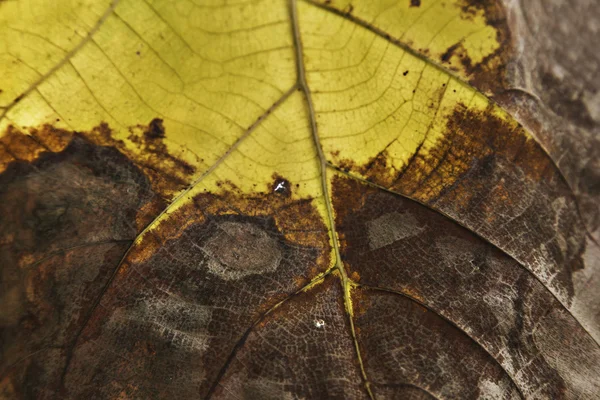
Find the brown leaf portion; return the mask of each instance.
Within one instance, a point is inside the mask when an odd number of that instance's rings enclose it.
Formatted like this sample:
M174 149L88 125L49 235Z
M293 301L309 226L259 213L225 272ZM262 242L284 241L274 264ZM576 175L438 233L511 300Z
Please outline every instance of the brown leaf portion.
M62 392L65 396L76 398L90 397L113 398L120 396L139 398L194 398L206 395L245 332L272 307L304 286L319 273L328 268L330 249L327 245L327 231L310 200L293 200L277 193L243 196L227 183L223 183L224 195L208 193L196 195L192 202L170 213L169 217L147 232L129 254L76 343L71 361L64 376Z
M0 139L0 173L7 169L10 163L17 161L24 161L31 162L37 159L43 153L47 151L59 152L65 149L72 138L73 134L70 132L58 129L48 126L42 129L43 134L38 134L37 130L32 135L26 135L13 126L9 126L6 132ZM43 136L45 140L39 140Z
M377 394L379 398L394 400L436 400L436 397L431 394L422 388L408 384L392 384L388 385L377 385Z
M416 386L438 398L465 399L491 398L506 399L516 399L522 397L508 375L492 358L467 336L434 313L403 296L378 290L358 288L352 292L353 300L357 312L355 322L358 342L362 350L364 365L375 395L381 390L395 392L395 396L401 397L406 388L406 384Z
M177 192L188 186L197 169L177 155L170 153L164 141L167 135L161 119L155 118L147 125L137 125L129 128L130 133L127 142L116 138L113 131L108 124L103 122L88 132L74 132L47 125L30 128L25 133L10 125L5 135L0 138L0 172L4 170L13 160L34 161L44 152L59 152L65 149L75 136L79 136L98 146L114 147L126 156L148 176L154 192L169 200ZM164 205L156 207L162 208Z
M598 241L600 234L600 81L597 76L600 65L600 54L597 50L597 22L600 18L600 8L595 0L578 0L566 2L558 0L541 0L517 1L503 0L507 8L513 37L517 44L508 69L508 86L496 96L497 101L530 129L555 161L578 197L579 208L590 231Z
M139 210L155 198L148 179L130 160L113 148L98 146L78 135L62 140L68 135L58 130L54 136L57 142L42 145L32 136L12 133L3 138L4 148L9 149L13 159L0 175L0 354L0 397L31 398L45 398L51 394L42 388L55 385L66 356L65 345L73 341L81 325L125 252L137 234L136 219L142 214Z
M115 141L110 139L110 128L105 124L101 125L98 131L93 133L109 143L112 141L116 147L133 159L147 174L158 192L167 198L173 197L175 193L187 187L197 171L195 166L191 165L176 154L170 154L164 140L168 135L163 125L163 120L155 118L147 125L138 125L129 128L130 134L128 139L135 147L127 147L123 141ZM199 164L204 160L197 159Z
M465 332L498 361L509 374L525 397L561 398L585 398L600 389L595 380L582 380L561 366L573 366L583 361L592 374L600 374L600 349L573 317L531 273L496 248L445 217L409 199L341 177L335 177L333 187L333 195L343 260L349 275L358 275L360 284L387 289L416 300L435 313L439 314ZM368 314L377 318L377 311L371 309ZM538 333L542 331L546 332L543 339Z
M446 214L501 248L527 267L568 306L576 292L573 286L572 274L583 267L582 256L585 249L585 230L579 218L573 196L550 159L536 142L529 138L521 127L497 116L492 108L480 113L460 105L448 121L446 133L432 150L418 152L403 170L391 175L385 163L388 157L384 152L375 161L363 166L350 165L346 170L355 171L379 185L422 202ZM519 232L518 240L514 235Z
M216 399L294 399L298 398L315 399L368 399L363 383L355 352L349 325L349 321L344 309L342 288L337 277L331 275L311 289L292 298L262 320L250 333L232 360L212 397Z

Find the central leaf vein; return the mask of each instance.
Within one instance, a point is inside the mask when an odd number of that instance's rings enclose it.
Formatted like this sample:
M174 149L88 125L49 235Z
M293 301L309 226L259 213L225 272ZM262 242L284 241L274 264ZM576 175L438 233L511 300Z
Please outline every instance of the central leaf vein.
M327 180L327 171L328 163L326 159L320 142L314 107L310 91L306 79L306 74L304 66L304 62L297 10L296 0L289 0L290 16L291 16L294 42L296 53L297 77L297 84L299 88L303 93L307 104L314 145L318 155L320 166L320 177L323 196L325 201L330 235L334 250L335 256L335 266L341 277L341 283L343 287L344 298L344 302L357 357L366 391L371 399L374 399L362 360L361 353L358 343L354 326L352 302L350 295L351 285L341 259L339 242L336 233L335 223L332 204L329 192Z

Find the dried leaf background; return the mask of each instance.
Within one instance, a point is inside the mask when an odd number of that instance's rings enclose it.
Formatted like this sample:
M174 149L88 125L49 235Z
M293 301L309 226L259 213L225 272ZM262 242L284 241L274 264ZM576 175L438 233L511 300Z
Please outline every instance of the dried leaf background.
M75 136L57 113L85 91L83 87L48 101L58 109L44 107L43 91L0 92L3 114L0 154L0 389L0 398L244 398L253 399L332 398L423 399L484 398L595 399L600 393L600 151L600 55L596 50L600 11L594 0L502 0L513 45L502 74L483 70L467 77L528 129L558 167L568 187L536 146L524 146L527 158L520 166L532 186L508 187L505 198L493 190L494 200L468 191L505 172L497 164L471 160L476 178L459 191L478 200L461 209L462 196L439 201L435 184L425 191L418 174L399 187L374 160L369 167L327 154L329 176L322 177L322 164L295 155L315 151L310 122L316 122L305 109L306 83L294 84L295 69L269 72L288 76L290 90L274 87L268 99L256 98L259 120L244 119L225 139L185 145L173 142L173 133L191 136L195 128L175 123L161 113L144 113L119 136L117 122L99 120ZM133 74L159 86L163 77L193 70L192 59L157 70L136 69L137 57L153 57L152 44L161 42L155 26L128 26L140 35L137 41L118 44L128 49ZM273 142L272 133L292 137L293 150L278 159L300 164L246 175L255 165L244 160L245 154ZM472 114L469 125L459 118L447 125L471 138L488 131L520 139L520 128L481 114ZM109 8L99 0L82 26L75 26L74 40L90 29L109 45L113 39L92 22ZM360 7L323 0L323 6L360 21ZM129 106L120 98L110 105L99 90L90 94L108 115ZM501 232L489 229L522 215L531 230ZM0 87L21 73L30 78L28 65L21 65L0 79ZM554 276L544 276L546 256L558 265ZM12 109L20 121L36 121L25 126L6 123ZM56 86L73 88L58 67ZM335 223L340 242L328 240L328 225ZM73 47L69 64L77 71L79 48ZM112 67L97 54L98 75ZM462 77L456 52L446 55ZM12 62L8 45L0 61L5 66ZM158 229L143 229L158 217L162 221ZM534 177L554 183L540 190ZM572 189L577 203L560 197ZM182 48L159 48L165 54L186 50ZM94 82L108 92L113 82ZM123 15L121 21L139 21L138 16ZM482 8L494 8L492 0L480 2ZM191 125L196 122L193 110L186 116ZM201 180L194 191L180 191ZM285 38L289 25L276 32ZM195 151L210 146L207 156ZM392 191L418 199L410 201ZM323 196L323 181L330 192ZM538 234L548 242L534 241ZM227 116L227 106L217 110ZM471 208L486 212L469 214Z

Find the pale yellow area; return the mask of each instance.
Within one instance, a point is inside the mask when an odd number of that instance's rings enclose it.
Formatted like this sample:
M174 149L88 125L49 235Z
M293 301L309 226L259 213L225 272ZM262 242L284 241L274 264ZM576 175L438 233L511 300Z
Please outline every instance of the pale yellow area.
M294 91L290 97L284 102L230 153L219 162L213 170L172 205L161 219L166 219L172 213L189 203L197 194L208 193L218 194L235 188L233 192L259 196L272 193L276 175L291 182L291 200L312 199L325 221L327 212L321 186L320 163L311 130L306 103L301 92Z
M384 150L390 173L401 171L418 149L425 155L446 132L447 117L452 114L459 104L480 110L488 106L490 100L441 69L391 43L365 28L335 14L326 12L313 5L300 3L300 25L304 48L308 83L313 93L313 98L321 142L328 160L337 166L347 159L359 165L364 165ZM476 95L478 102L472 101Z
M64 59L65 55L76 47L93 27L110 5L111 0L65 0L57 2L50 2L43 0L31 1L0 1L0 91L0 107L6 107L36 81Z
M190 197L203 192L219 193L223 190L217 183L229 182L244 193L270 193L275 174L290 181L292 186L292 199L321 198L320 169L319 161L310 127L306 103L301 92L295 90L288 99L284 102L246 138L202 182L188 193Z
M286 1L255 1L228 5L224 2L211 4L181 0L120 0L112 13L108 1L72 1L20 0L0 3L0 105L9 109L0 109L0 132L10 124L25 128L50 123L69 130L88 131L104 121L115 131L113 137L123 140L134 153L138 147L128 140L131 126L148 124L154 117L163 119L166 132L165 143L170 153L197 167L196 174L190 177L190 184L219 159L248 128L294 85L296 79L293 42ZM12 100L23 93L27 94L18 104L11 106ZM92 36L87 35L100 20L99 28Z
M457 0L421 0L419 7L411 6L411 0L332 0L328 6L344 11L351 11L351 15L387 34L407 46L431 59L439 62L441 57L449 47L460 43L473 64L477 64L499 48L495 28L487 24L483 10L471 6L468 12L463 12L462 7L468 2ZM467 78L468 74L458 59L452 59L449 65L456 69L459 76ZM318 0L317 3L326 3L326 0Z

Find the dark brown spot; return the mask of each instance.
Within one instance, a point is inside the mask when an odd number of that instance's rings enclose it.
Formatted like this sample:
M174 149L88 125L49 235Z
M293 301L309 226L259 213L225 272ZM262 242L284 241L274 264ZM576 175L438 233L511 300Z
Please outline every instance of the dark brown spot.
M147 350L148 354L153 355L157 354L156 353L156 350L154 345L151 343L147 343Z
M130 127L131 135L127 138L139 148L135 152L131 152L122 142L120 146L124 151L129 151L131 156L136 158L136 160L145 170L151 178L153 182L160 186L159 191L169 197L188 185L191 177L196 172L196 168L180 157L171 154L163 141L166 135L162 119L154 118L148 126L140 125ZM107 131L107 135L110 136L110 129L106 124L102 129Z
M460 42L451 46L442 54L440 58L442 62L448 62L453 54L461 45L461 43Z
M409 72L408 70L407 70L403 72L403 76L407 76Z
M145 139L161 139L165 137L165 130L163 124L163 120L158 118L154 118L150 123L148 127L144 132Z
M421 0L410 0L410 7L420 7L421 3Z
M393 171L392 167L388 164L389 154L385 150L370 159L367 163L359 168L361 175L367 176L370 181L371 177L378 176L389 176ZM353 167L348 169L354 169Z

